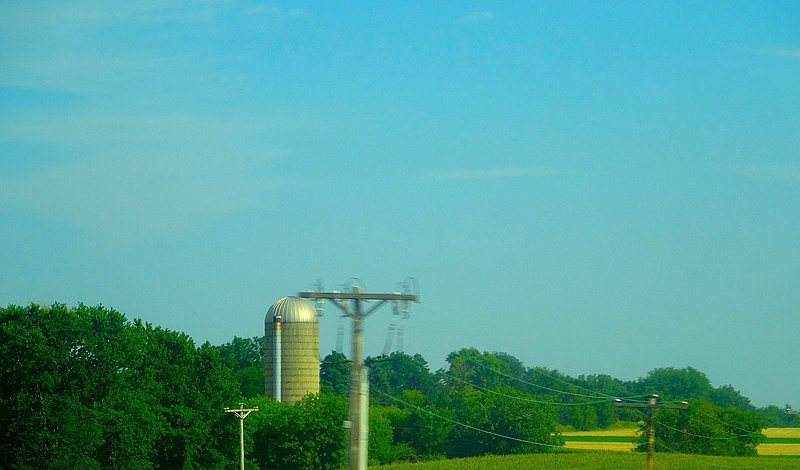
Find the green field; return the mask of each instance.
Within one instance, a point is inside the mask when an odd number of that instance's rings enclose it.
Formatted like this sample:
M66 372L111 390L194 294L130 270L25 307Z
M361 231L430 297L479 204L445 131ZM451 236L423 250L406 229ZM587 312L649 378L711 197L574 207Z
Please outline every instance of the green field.
M640 470L645 467L646 455L642 453L598 451L576 451L544 454L505 456L495 456L461 459L444 460L418 463L377 466L370 467L371 470L525 470L532 469L565 470L571 469L594 470ZM719 457L673 454L656 454L654 469L704 470L712 468L783 469L800 469L800 459L789 457Z
M773 444L800 444L800 438L773 438L767 437L764 443Z
M566 447L573 450L580 449L603 450L628 452L633 449L633 443L638 429L631 427L620 429L611 429L591 431L565 431L562 435L566 443ZM800 428L768 428L763 431L767 439L757 447L759 454L763 456L800 456Z
M572 442L620 442L631 443L634 439L630 436L612 436L608 435L602 436L580 435L576 435L572 436L563 436L565 441Z
M597 435L568 435L562 437L569 442L596 442L600 443L605 442L624 442L629 443L633 441L633 437L627 436ZM800 438L768 437L762 442L768 444L800 444Z

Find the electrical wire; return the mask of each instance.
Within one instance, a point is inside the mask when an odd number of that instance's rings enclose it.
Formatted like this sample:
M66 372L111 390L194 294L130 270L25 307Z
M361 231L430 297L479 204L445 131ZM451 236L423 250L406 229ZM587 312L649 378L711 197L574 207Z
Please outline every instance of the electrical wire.
M555 389L523 380L496 370L471 359L465 361L471 363L504 377L535 387L549 391L577 397L596 399L596 401L580 403L550 402L510 395L477 385L467 380L459 378L440 370L439 374L450 379L469 385L474 388L485 392L512 399L531 403L558 406L572 406L593 405L608 402L609 399L618 399L615 397L573 384L541 372L537 372L570 386L597 393L601 396L595 396L573 393ZM741 434L734 434L725 437L715 436L707 436L690 433L687 431L678 429L654 420L662 426L695 437L707 439L736 439L741 437L757 435L762 433L748 430L726 422L712 415L696 410L696 412L727 426L745 432ZM650 395L637 395L628 397L619 397L619 399L626 399L632 402L647 403L643 401L631 400L631 398L638 398ZM421 365L428 366L412 358L411 359ZM381 361L395 360L387 358ZM702 425L706 423L694 420ZM641 414L641 410L637 410Z
M517 400L531 403L558 406L584 406L610 402L608 398L591 402L573 403L559 403L532 399L524 397L510 395L494 390L479 386L467 380L462 379L443 373L441 374L453 380L467 384L476 389L489 393Z
M572 393L554 389L522 380L487 367L470 359L466 361L474 363L489 370L505 377L513 379L529 385L550 391L578 397L593 399L597 401L579 403L553 402L541 401L505 394L471 383L473 382L456 377L441 370L438 373L443 376L456 381L461 382L483 391L518 400L527 401L533 403L544 404L556 406L578 406L591 405L609 402L614 397L610 395L604 396L592 396ZM396 358L377 359L376 362L392 361ZM410 359L420 365L427 367L427 363L424 364L409 356Z
M501 376L535 387L553 392L572 396L595 399L602 398L609 398L613 399L617 398L624 399L628 399L631 401L636 401L629 399L645 397L650 395L641 395L626 397L616 397L579 386L554 377L549 377L553 379L574 387L595 393L597 395L589 395L581 394L559 390L533 383L501 372L471 359L466 359L466 361L488 370Z
M452 380L463 383L484 392L512 399L531 403L555 406L585 406L603 403L609 403L612 398L598 397L589 397L592 398L603 398L595 401L575 403L555 402L541 400L537 400L525 397L511 395L477 385L467 380L459 378L440 370L439 374ZM374 363L395 361L399 358L384 357L379 359L371 358L370 362ZM410 356L408 356L411 361L421 366L427 367L427 364L419 361Z
M479 432L501 438L529 444L552 448L559 447L562 445L537 442L511 436L505 435L466 424L431 411L412 404L393 396L377 390L373 391L384 397L395 401L408 407L425 413L456 425Z
M678 432L680 432L686 435L699 438L711 440L713 439L720 440L732 440L737 439L741 437L750 436L754 435L756 433L740 434L733 434L729 436L711 436L695 434L688 431L673 427L657 420L653 419L653 422L665 428Z
M697 462L701 462L705 465L721 468L738 469L743 469L764 468L760 465L748 466L731 466L727 465L719 464L701 459L692 454L685 453L677 451L659 442L659 446L667 450L676 455L679 455L688 459L693 460ZM737 458L735 457L729 457L732 458Z
M746 434L733 434L729 436L711 436L695 434L666 424L653 418L654 423L671 430L682 433L688 436L710 440L714 439L719 440L732 440L761 433L759 432L749 432ZM642 411L637 409L636 411L641 415L643 419L649 419ZM694 421L702 424L706 424L699 421ZM660 442L659 445L663 445Z
M714 420L720 423L735 429L746 432L750 434L757 434L750 430L742 428L732 424L723 421L715 416L705 413L696 408L692 411L695 413L700 414L706 417Z
M704 416L711 418L720 423L731 428L739 431L743 431L743 433L734 433L733 431L727 430L723 431L735 437L756 436L762 434L762 430L755 431L737 427L733 425L720 420L713 416L703 413ZM689 414L689 420L694 423L707 427L705 428L713 429L712 425L700 420L693 416Z

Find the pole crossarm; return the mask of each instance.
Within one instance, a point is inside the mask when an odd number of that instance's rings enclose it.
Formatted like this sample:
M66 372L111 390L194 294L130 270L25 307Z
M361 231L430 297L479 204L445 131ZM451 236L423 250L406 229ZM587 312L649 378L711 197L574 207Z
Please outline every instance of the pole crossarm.
M648 408L647 431L647 453L646 470L653 470L653 465L655 450L655 442L654 421L653 417L655 409L684 409L688 408L688 402L672 403L657 403L658 395L652 394L647 403L637 402L624 402L619 399L615 399L614 406L618 407L641 408Z
M235 409L225 408L224 411L233 413L238 417L243 420L244 419L251 413L255 411L258 411L258 407L254 407L256 408L243 409L245 408Z
M397 293L377 293L355 292L327 292L303 291L298 293L299 297L304 298L315 299L360 300L364 301L369 300L379 300L388 301L392 300L401 301L417 301L419 297L415 294Z
M244 453L245 455L244 442L244 420L251 412L258 411L258 407L250 408L244 408L243 403L240 403L240 407L237 409L232 409L227 407L223 409L227 413L234 413L240 420L240 466L241 470L244 470L245 466L245 460Z
M350 318L353 324L349 401L348 420L350 424L348 451L348 470L366 470L368 438L368 383L365 368L362 362L363 350L363 321L387 302L403 302L407 308L409 302L418 302L418 296L414 294L398 292L388 293L366 293L361 286L353 286L352 291L348 292L328 291L330 292L308 291L298 292L298 297L307 299L324 300L329 300L333 303L343 312L343 316ZM371 300L377 303L367 305Z
M684 409L688 408L688 404L684 403L661 403L653 405L649 403L638 403L634 402L630 403L626 402L619 402L615 401L613 405L619 407L642 408L648 408L671 409Z

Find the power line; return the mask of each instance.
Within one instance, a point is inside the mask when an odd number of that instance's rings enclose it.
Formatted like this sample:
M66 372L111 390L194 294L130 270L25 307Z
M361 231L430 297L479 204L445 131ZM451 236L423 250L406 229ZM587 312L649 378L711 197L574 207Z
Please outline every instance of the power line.
M760 468L760 466L729 466L705 461L700 459L694 458L692 454L678 451L664 444L663 441L659 441L659 446L675 454L684 456L685 457L697 461L701 461L705 464L710 465L714 467L725 468L739 469ZM663 427L686 434L693 437L709 439L734 439L737 437L716 437L699 435L687 432L687 431L675 428L655 420L653 421ZM644 413L637 409L637 412L644 417ZM714 417L710 415L706 415L712 418ZM743 437L744 435L738 436Z
M732 434L728 436L711 436L695 434L688 431L673 427L664 423L654 419L654 423L671 430L682 433L689 436L710 440L714 439L721 440L731 440L738 439L742 437L755 435L760 433L736 434Z
M297 293L299 297L320 301L329 300L341 310L344 315L352 320L352 362L350 378L349 403L348 415L350 426L348 453L348 466L350 470L366 470L367 458L367 422L368 418L366 401L368 397L366 393L366 369L363 365L363 321L388 301L404 303L404 308L408 308L408 303L418 301L418 296L413 294L397 292L389 293L368 293L364 291L364 282L356 278L350 278L355 281L350 292L342 292L334 291L328 292L306 291ZM368 301L378 302L366 308Z
M734 438L738 438L748 436L756 436L762 434L761 430L755 431L741 428L725 422L703 412L703 415L716 421L721 424L731 428L731 430L723 429L724 432ZM690 422L702 425L709 429L714 429L711 424L705 422L691 415L688 416ZM734 430L739 431L743 431L743 433L737 433L732 431Z
M570 403L562 402L556 402L540 400L519 396L510 395L491 389L477 385L468 380L462 379L441 370L437 373L452 380L460 382L482 391L504 397L531 403L556 406L588 406L603 403L610 403L612 398L598 397L589 397L592 398L603 398L599 400L588 402L574 402ZM396 357L392 358L387 356L379 359L374 358L370 358L370 363L393 362L399 359ZM415 363L421 366L428 367L427 363L418 360L411 356L406 355L410 361Z
M393 396L380 391L376 389L375 393L395 401L415 410L420 411L443 420L462 427L486 434L506 439L524 443L547 447L559 447L562 445L537 442L524 439L512 436L505 435L466 424L431 411L412 404Z
M571 403L559 403L547 401L531 399L526 397L515 396L507 394L501 392L477 385L471 382L448 374L442 373L444 376L456 381L464 383L476 389L489 393L517 400L531 403L558 406L585 406L603 403L609 403L611 399L605 398L593 402Z
M643 408L648 408L647 425L647 457L646 466L647 470L652 470L655 451L654 446L655 438L653 414L656 408L676 409L688 407L688 403L684 402L679 404L673 403L657 403L658 395L653 394L650 398L647 403L640 403L624 402L618 399L613 404L618 407Z
M589 395L581 394L555 389L527 381L514 376L509 375L480 363L471 359L467 359L465 360L494 373L507 378L535 387L553 392L572 396L595 399L599 398L618 399L629 399L645 397L651 395L641 395L626 397L617 397L576 385L557 378L548 376L553 379L561 382L567 385L586 390L596 394L597 395ZM547 376L547 374L537 372L542 374Z
M238 409L224 408L224 411L227 412L234 413L240 420L240 458L241 470L244 470L245 466L244 453L244 420L251 412L258 411L258 407L246 409L243 407L243 403L240 403L240 407Z
M662 443L659 443L659 447L660 446L674 454L682 456L688 459L693 460L697 462L701 462L705 465L709 465L715 467L721 468L738 469L743 469L764 468L760 465L748 466L731 466L719 464L711 461L700 459L691 454L680 452L667 446ZM733 458L739 458L737 457L730 457Z
M693 413L701 414L706 417L714 420L729 427L733 428L737 430L747 432L745 433L755 434L753 431L739 427L733 424L724 421L720 419L715 416L705 413L698 409L699 408L693 407Z

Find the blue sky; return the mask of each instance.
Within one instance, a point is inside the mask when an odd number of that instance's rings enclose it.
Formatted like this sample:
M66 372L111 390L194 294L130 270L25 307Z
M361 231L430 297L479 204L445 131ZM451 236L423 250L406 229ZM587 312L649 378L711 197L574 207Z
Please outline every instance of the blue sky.
M601 373L632 380L657 367L696 367L716 385L732 384L757 404L800 404L800 382L793 365L800 352L800 221L800 9L796 2L283 2L229 1L150 1L1 2L0 13L0 303L97 303L215 344L262 333L265 310L278 298L311 288L318 278L331 290L356 275L370 291L390 291L408 275L419 279L422 300L406 323L405 352L420 353L437 369L449 352L465 347L509 352L528 365L555 368L570 375ZM367 322L367 354L381 354L392 314L386 307ZM322 351L336 348L336 329L348 326L329 305L322 324Z

